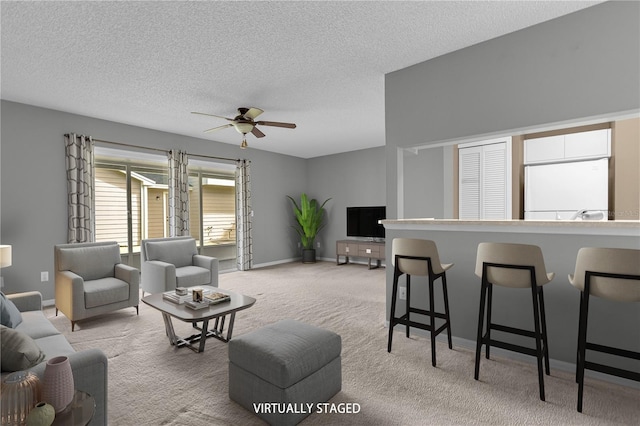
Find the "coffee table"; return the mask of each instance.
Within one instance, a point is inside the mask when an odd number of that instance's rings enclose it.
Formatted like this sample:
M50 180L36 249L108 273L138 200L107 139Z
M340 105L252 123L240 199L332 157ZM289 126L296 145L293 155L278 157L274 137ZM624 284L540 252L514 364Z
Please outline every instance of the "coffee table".
M142 302L158 310L162 313L166 331L170 344L179 347L188 347L196 352L203 352L207 338L212 337L227 343L232 337L232 335L236 312L246 309L252 306L257 301L253 297L247 296L224 289L211 286L199 286L188 288L189 295L194 287L213 292L219 292L227 294L231 297L229 301L211 305L207 308L196 310L190 309L184 304L176 304L163 299L163 293L153 294L142 298ZM184 338L177 337L173 328L172 318L191 323L194 328L201 332ZM228 329L224 335L225 316L229 316ZM215 320L214 327L209 329L209 320ZM202 322L202 326L197 326L198 322Z

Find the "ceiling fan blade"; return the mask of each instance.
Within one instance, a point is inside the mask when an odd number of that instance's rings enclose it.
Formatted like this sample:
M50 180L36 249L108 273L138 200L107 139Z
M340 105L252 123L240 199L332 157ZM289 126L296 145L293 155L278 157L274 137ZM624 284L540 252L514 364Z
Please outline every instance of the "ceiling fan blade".
M255 124L262 125L278 127L289 128L293 129L296 128L296 124L292 123L277 122L269 121L259 121Z
M212 132L226 128L231 127L234 125L232 124L226 124L221 126L220 126L209 129L204 131L204 133L208 133Z
M209 116L224 119L229 121L233 121L233 119L217 115L204 113L198 112L192 112L190 113L195 114Z
M265 135L264 133L260 131L257 127L254 126L251 132L255 137L260 138L264 137Z
M255 107L250 107L246 113L245 112L244 117L248 118L252 120L255 120L255 118L264 112L263 110Z

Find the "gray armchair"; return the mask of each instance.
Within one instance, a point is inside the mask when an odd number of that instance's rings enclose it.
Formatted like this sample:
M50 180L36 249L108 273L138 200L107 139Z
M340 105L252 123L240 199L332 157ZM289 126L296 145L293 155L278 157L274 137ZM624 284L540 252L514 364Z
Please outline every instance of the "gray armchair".
M140 273L138 269L121 263L119 246L116 241L108 242L68 244L56 245L54 250L55 266L55 296L56 316L59 309L71 320L73 332L77 321L109 312L129 307L135 307L138 314Z
M219 266L217 258L198 254L195 239L189 236L179 237L148 239L142 241L141 248L141 283L143 292L158 293L173 290L177 287L187 287L203 285L218 286L218 270Z

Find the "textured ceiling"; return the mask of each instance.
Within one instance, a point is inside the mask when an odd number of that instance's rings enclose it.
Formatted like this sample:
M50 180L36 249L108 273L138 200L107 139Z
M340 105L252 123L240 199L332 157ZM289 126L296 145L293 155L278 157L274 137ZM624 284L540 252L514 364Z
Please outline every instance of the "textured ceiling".
M3 99L180 134L238 145L242 136L230 128L204 135L203 130L227 123L223 120L189 114L194 110L233 118L239 106L264 108L259 120L296 122L297 130L261 126L266 138L247 137L250 147L306 158L378 146L385 144L384 119L384 74L599 3L578 1L536 1L322 2L300 1L268 2L137 2L0 2L1 25L1 95Z

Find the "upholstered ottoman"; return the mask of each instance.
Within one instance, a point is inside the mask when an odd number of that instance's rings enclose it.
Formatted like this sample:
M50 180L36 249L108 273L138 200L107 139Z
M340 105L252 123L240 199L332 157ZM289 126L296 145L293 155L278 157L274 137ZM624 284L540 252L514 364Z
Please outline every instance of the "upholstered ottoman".
M286 319L232 339L228 345L229 367L229 397L270 424L285 425L294 425L316 410L316 404L327 401L341 390L341 337L333 332L294 320Z

